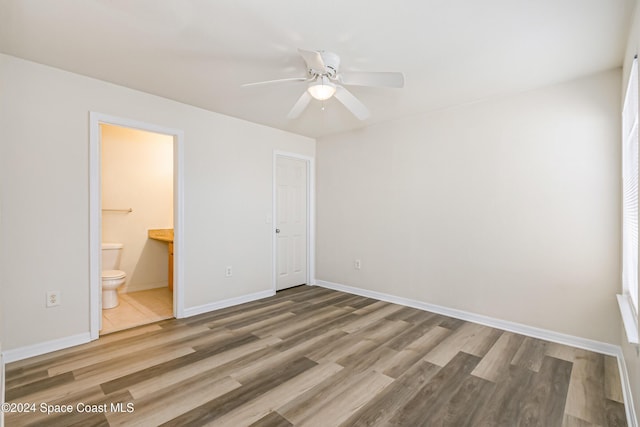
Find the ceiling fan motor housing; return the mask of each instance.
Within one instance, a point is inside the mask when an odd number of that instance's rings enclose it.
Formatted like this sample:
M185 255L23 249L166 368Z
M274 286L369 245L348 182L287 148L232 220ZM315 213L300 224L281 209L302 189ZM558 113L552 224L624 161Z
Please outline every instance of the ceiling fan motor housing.
M340 57L335 53L327 51L319 51L326 68L326 70L322 70L324 71L319 74L325 74L329 76L327 77L335 78L339 69L340 61Z

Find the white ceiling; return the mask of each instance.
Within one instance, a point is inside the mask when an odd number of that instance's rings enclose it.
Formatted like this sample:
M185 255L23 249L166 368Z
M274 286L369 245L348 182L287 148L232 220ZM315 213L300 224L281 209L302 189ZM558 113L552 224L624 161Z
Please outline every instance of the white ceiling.
M513 92L530 89L621 66L625 42L635 0L355 0L343 1L269 0L1 0L0 5L0 52L104 80L239 118L314 137L355 129L366 125ZM243 88L241 83L304 76L305 65L296 48L329 50L340 54L342 71L403 71L407 82L404 89L353 87L348 88L372 111L369 120L360 123L334 99L327 101L323 112L319 101L313 101L299 119L289 120L285 117L306 86L303 82Z

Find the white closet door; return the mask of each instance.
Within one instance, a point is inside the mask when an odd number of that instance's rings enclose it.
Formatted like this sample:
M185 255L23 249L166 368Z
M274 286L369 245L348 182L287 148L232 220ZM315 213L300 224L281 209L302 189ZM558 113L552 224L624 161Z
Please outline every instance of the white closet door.
M288 288L306 283L307 275L307 161L279 156L276 160L276 290Z

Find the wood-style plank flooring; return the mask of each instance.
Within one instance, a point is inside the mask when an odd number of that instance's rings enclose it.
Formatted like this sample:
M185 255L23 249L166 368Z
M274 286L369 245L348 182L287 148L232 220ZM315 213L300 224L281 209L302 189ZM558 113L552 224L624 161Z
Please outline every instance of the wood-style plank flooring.
M511 333L411 308L317 287L304 286L279 292L277 296L185 319L174 319L108 335L92 343L9 364L6 368L6 402L33 404L33 412L5 414L6 426L42 425L51 426L91 425L166 426L204 425L227 426L537 426L626 426L626 421L616 358Z

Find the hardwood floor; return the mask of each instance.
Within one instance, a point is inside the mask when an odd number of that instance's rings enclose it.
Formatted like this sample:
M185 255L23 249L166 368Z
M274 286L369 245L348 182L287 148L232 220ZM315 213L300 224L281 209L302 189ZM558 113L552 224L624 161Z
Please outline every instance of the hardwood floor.
M13 363L6 366L6 400L16 404L29 403L31 412L5 413L7 426L134 425L294 426L547 426L626 426L626 421L616 358L606 356L389 303L317 287L304 286L283 291L273 297L185 319L173 319L109 335L88 344Z

